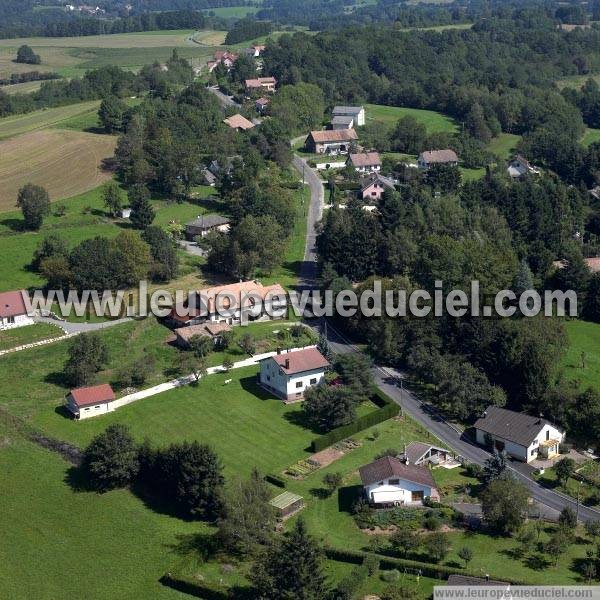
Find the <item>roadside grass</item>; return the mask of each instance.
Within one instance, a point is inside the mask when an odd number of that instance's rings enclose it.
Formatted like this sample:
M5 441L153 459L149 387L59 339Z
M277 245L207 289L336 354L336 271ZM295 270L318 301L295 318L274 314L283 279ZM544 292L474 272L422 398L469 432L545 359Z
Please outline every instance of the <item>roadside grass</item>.
M58 326L45 323L34 323L36 324L0 331L0 350L5 350L36 342L43 340L56 338L65 334Z
M518 143L522 136L508 133L501 133L501 134L492 139L487 145L486 149L500 159L503 160L509 159L515 151Z
M380 121L387 124L395 125L399 119L408 116L412 116L419 122L426 126L428 134L443 132L453 133L458 130L457 125L451 118L441 113L435 111L402 107L396 107L371 104L365 105L366 117L367 121L372 120Z
M564 324L569 341L567 348L562 361L562 368L567 379L576 382L580 390L591 387L597 390L600 389L600 324L579 320L565 320Z
M19 600L53 600L57 598L86 598L92 600L114 598L172 600L181 599L182 595L161 585L157 582L177 555L181 540L203 528L198 522L186 522L148 509L143 502L124 489L103 494L74 491L68 484L69 467L60 457L23 440L11 432L1 429L0 478L7 493L0 494L0 526L3 532L0 568L0 585L3 597ZM72 570L68 565L75 566L79 576L72 576Z
M549 488L554 489L575 499L579 498L581 503L590 506L597 507L600 502L600 486L595 486L585 482L579 483L575 478L569 478L565 484L559 484L554 467L545 470L543 475L537 475L536 480L542 485Z

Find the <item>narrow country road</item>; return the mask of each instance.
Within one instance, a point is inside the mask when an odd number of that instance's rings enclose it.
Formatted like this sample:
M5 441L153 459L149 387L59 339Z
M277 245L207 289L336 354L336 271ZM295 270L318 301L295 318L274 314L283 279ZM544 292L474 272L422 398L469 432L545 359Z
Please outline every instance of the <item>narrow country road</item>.
M240 107L240 105L233 100L233 98L222 93L217 87L211 86L207 88L207 89L216 96L219 101L224 108L235 107Z
M75 322L63 321L47 317L34 317L34 321L38 323L46 323L55 325L61 328L68 334L75 334L84 333L92 331L96 331L112 327L131 321L132 317L126 317L124 318L93 323L85 322Z
M472 442L464 433L446 421L429 405L420 401L415 394L403 386L403 374L393 369L379 366L374 366L373 375L377 387L400 405L403 411L438 438L441 442L468 461L481 465L490 457L490 453ZM316 237L316 225L321 218L323 210L324 194L323 184L313 169L309 167L305 161L296 155L293 163L295 168L300 172L304 171L304 176L311 189L311 202L308 214L307 235L304 260L300 276L300 289L308 289L316 287L317 272ZM558 511L570 506L577 513L580 520L585 521L600 520L600 511L580 504L574 499L559 492L543 487L532 478L533 468L529 465L516 461L511 461L510 468L513 473L529 490L531 497L536 501ZM328 341L333 352L338 353L359 352L357 348L328 322L326 329ZM323 332L323 321L312 319L307 322L316 329Z

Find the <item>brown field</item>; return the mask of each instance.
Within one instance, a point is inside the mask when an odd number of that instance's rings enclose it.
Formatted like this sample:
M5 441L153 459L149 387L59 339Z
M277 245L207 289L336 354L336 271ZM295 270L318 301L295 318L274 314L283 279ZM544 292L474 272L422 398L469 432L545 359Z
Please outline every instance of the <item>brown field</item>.
M29 81L31 82L19 83L21 84L8 85L0 87L0 90L9 95L13 94L26 93L30 93L39 90L41 86L42 81Z
M48 190L51 200L55 201L77 195L96 187L111 178L111 174L101 169L102 160L113 155L117 137L72 131L47 129L28 133L0 142L0 180L3 184L0 188L0 211L14 210L18 189L29 182L43 186Z
M31 65L14 62L17 50L19 46L14 44L17 40L0 40L0 77L6 77L13 73L18 73L35 71L48 72L53 72L70 67L75 67L85 59L69 55L68 48L54 47L38 47L33 50L42 56L42 64L38 65Z

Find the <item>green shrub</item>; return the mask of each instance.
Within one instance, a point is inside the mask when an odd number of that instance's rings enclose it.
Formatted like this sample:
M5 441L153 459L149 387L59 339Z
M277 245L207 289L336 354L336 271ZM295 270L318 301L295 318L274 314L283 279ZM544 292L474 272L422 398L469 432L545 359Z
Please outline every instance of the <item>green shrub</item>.
M373 576L377 572L379 568L379 558L369 553L363 560L363 564L366 568L369 576Z
M382 572L381 577L383 581L390 583L397 582L400 578L401 574L399 573L401 572L396 569L392 569L392 570Z
M265 475L264 479L269 483L277 487L284 488L286 488L286 483L285 479L275 474L270 473L266 475Z

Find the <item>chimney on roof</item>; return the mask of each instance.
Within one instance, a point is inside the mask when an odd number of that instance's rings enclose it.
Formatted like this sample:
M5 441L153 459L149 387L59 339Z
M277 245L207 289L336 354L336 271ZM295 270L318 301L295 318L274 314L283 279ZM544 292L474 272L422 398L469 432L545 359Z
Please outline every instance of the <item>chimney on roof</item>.
M408 445L404 444L404 460L405 464L409 465L409 460L407 454L407 446Z
M290 362L289 358L286 358L285 361L285 368L288 369L290 368Z

